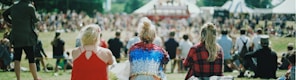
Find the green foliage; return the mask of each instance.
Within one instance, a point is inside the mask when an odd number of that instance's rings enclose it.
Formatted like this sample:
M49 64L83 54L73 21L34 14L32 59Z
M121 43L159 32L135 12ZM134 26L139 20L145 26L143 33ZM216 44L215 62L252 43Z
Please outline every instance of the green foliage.
M200 6L221 6L227 1L229 0L197 0L197 5Z
M144 5L144 4L143 0L131 0L127 2L124 8L124 12L129 13L131 13L135 10L139 8Z
M58 11L61 11L66 12L68 10L75 10L79 12L81 11L85 11L86 12L91 16L94 10L96 10L100 12L101 12L105 11L103 9L103 0L35 0L35 4L36 8L38 11L47 12L52 12L56 9L58 9Z
M270 9L272 7L271 0L245 0L246 3L248 7L255 8L267 8L268 5Z

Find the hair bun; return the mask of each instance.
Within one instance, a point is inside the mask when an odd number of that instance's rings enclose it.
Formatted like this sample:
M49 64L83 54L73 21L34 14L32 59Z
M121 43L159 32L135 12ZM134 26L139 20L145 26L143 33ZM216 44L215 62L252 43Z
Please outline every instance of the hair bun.
M144 26L143 24L143 30L149 30L150 28L150 24L147 22L143 22Z

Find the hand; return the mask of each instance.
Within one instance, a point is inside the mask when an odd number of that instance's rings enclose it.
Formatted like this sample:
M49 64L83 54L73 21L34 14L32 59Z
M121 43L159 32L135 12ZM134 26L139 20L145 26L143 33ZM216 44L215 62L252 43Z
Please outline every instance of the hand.
M289 78L290 74L290 70L288 70L285 75L286 78Z
M7 27L11 28L12 24L11 24L7 22L4 23L8 26Z

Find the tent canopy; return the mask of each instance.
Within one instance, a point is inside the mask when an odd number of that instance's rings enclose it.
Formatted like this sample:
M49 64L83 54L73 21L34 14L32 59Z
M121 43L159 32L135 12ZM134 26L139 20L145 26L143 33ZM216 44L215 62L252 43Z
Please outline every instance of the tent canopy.
M272 13L287 14L295 14L296 12L295 0L286 0L277 6L273 8Z
M233 1L228 1L221 7L228 10L229 12L234 13L253 13L253 10L252 9L247 7L245 1L243 0L231 0Z
M194 4L192 4L188 2L185 0L175 0L175 2L169 3L165 2L167 1L159 0L152 0L146 4L133 12L135 14L148 14L161 13L168 14L172 13L177 14L183 14L187 13L187 11L191 14L193 14L200 13L200 9Z

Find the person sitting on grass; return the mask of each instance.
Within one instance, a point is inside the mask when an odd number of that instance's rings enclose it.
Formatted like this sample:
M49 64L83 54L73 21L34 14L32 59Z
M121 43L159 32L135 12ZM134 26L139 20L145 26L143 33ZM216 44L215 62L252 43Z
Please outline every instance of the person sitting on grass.
M112 58L112 53L109 49L100 47L100 46L97 45L100 43L100 35L101 31L99 26L94 24L93 24L83 27L86 29L83 29L81 38L82 46L75 48L72 52L73 62L73 66L71 76L71 80L108 80L108 65L109 65L113 64L114 60Z

